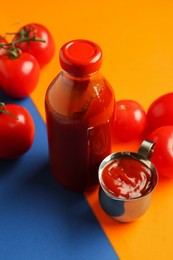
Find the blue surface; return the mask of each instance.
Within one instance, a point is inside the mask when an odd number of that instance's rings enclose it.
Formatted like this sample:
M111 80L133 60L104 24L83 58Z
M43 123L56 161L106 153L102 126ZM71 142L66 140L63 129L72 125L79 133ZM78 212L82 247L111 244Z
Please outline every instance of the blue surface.
M32 115L35 123L36 133L34 143L31 149L19 159L11 161L6 161L0 160L0 259L5 260L52 260L56 259L95 260L100 259L104 260L119 259L108 240L88 204L83 194L70 192L60 187L54 180L50 173L48 162L48 155L46 131L45 125L30 98L19 100L13 100L6 97L0 91L0 101L8 103L17 103L27 108Z

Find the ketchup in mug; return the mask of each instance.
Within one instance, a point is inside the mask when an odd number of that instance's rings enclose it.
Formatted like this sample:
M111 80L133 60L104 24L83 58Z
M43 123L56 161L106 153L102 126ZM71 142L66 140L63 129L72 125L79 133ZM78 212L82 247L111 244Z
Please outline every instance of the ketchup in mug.
M102 173L102 180L106 188L112 195L117 197L118 198L128 199L140 197L146 194L151 191L152 185L152 180L151 171L146 165L139 161L129 157L123 157L125 158L120 158L113 161L106 165Z
M93 42L85 40L75 40L65 44L60 51L59 57L62 70L50 85L47 91L45 99L45 104L47 127L49 150L50 164L52 173L59 184L73 191L84 191L89 190L97 186L98 182L98 167L101 162L111 151L111 135L115 101L113 91L110 85L99 71L102 61L102 52L99 46Z

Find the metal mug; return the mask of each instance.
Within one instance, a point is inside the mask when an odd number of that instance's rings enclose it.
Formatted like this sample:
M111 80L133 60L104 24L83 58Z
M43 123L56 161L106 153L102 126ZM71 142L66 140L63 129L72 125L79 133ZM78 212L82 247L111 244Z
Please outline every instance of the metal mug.
M157 184L158 180L158 175L157 170L153 164L149 159L150 159L154 150L154 143L146 140L144 140L139 148L137 153L129 152L119 152L111 154L104 159L101 163L99 167L98 173L100 186L99 193L99 201L102 208L106 213L114 219L120 222L130 222L135 220L146 212L150 204L151 199L151 195ZM126 199L127 198L119 198L113 195L105 186L102 179L102 173L105 166L116 159L124 158L122 157L129 157L140 162L145 165L150 169L151 173L151 188L148 193L143 195L139 197Z

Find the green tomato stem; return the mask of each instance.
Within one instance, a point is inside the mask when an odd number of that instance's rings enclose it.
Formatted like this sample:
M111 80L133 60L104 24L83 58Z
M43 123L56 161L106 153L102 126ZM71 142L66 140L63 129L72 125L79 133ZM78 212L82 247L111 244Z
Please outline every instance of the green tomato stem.
M11 116L16 119L18 120L18 117L14 115L14 114L9 111L5 109L4 110L5 103L0 102L0 114L3 113L7 114L7 115Z
M7 35L10 34L15 35L19 35L19 39L16 40L9 43L0 43L0 48L5 49L6 51L6 56L7 54L10 58L15 59L19 57L22 52L20 48L16 48L15 45L24 42L28 42L28 44L33 41L40 42L44 42L46 41L41 38L37 37L36 34L37 30L35 28L34 33L35 34L31 37L28 37L30 30L27 30L25 27L24 29L17 33L7 33Z

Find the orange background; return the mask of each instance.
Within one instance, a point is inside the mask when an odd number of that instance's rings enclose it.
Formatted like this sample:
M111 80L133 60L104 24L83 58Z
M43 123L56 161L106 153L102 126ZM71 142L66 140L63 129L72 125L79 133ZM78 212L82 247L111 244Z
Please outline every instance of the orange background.
M34 0L24 1L18 0L12 1L1 2L0 34L15 31L22 25L32 22L42 23L48 28L54 37L57 47L55 56L51 63L42 70L40 80L36 90L32 93L31 97L43 118L45 120L44 105L44 98L47 87L52 80L60 70L60 66L58 60L58 53L61 46L67 41L78 38L83 38L95 41L99 44L103 51L103 65L101 71L109 81L114 88L116 99L134 99L141 103L146 110L152 101L160 95L164 93L172 91L173 81L173 1L169 0L148 0L144 1L130 0L125 1L109 0L89 0L87 1L71 0L59 1L55 0L45 1ZM151 206L146 214L134 223L126 224L120 224L107 217L98 204L97 192L84 194L111 243L122 260L136 260L140 259L151 260L173 259L172 239L173 223L173 208L172 204L173 192L173 180L160 180L159 184L154 192ZM115 145L112 150L119 150L123 149L136 151L140 142L138 140L133 142Z

